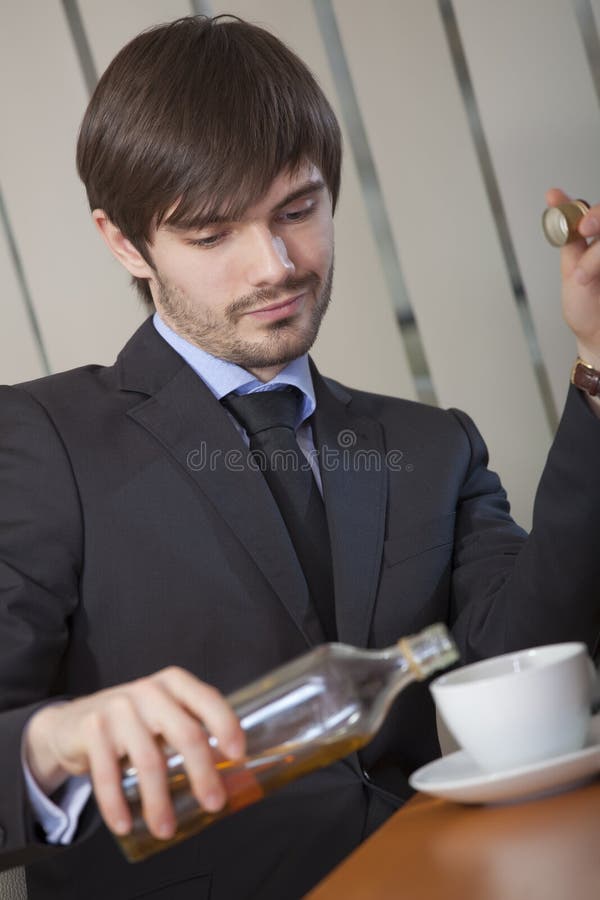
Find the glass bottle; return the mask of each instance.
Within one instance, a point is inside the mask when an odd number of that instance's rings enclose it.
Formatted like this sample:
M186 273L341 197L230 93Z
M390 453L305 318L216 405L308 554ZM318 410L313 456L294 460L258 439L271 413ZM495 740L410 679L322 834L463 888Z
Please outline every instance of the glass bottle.
M173 837L166 841L157 839L149 832L142 816L136 768L125 769L122 785L133 815L133 827L130 834L117 838L128 861L139 861L198 832L215 821L251 804L310 771L327 765L364 746L377 732L394 698L411 682L423 679L458 660L458 652L444 625L437 624L384 650L366 650L339 643L324 644L274 670L227 698L237 715L246 736L246 754L242 759L230 760L223 757L214 738L209 739L227 795L225 806L217 812L208 812L200 807L190 788L181 754L166 749L169 786L178 826Z

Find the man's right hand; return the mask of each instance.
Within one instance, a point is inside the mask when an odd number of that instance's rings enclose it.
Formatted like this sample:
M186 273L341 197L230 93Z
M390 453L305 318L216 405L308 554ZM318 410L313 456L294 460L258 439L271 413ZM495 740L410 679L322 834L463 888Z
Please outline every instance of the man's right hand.
M49 796L72 775L90 774L98 807L108 827L117 834L127 834L132 826L132 818L121 788L122 763L125 756L138 771L143 816L152 834L161 839L168 839L175 831L175 817L167 786L165 757L158 742L158 737L184 756L186 770L196 799L207 810L216 811L224 805L226 798L224 787L215 768L214 755L208 742L209 733L217 739L220 752L230 758L241 758L245 749L244 734L233 711L219 692L180 667L169 667L150 676L110 688L76 700L44 707L31 717L25 733L25 755L32 774L41 789Z

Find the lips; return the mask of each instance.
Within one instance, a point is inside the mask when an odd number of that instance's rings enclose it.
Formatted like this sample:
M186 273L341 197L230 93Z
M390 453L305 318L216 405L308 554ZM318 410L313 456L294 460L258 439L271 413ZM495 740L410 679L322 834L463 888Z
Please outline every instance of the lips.
M283 307L292 305L301 295L296 295L285 300L279 301L273 304L251 311L251 314L258 313L266 312L274 310L282 309Z
M290 298L273 303L268 306L254 310L245 314L257 321L270 322L291 317L299 312L302 308L307 293L303 292Z

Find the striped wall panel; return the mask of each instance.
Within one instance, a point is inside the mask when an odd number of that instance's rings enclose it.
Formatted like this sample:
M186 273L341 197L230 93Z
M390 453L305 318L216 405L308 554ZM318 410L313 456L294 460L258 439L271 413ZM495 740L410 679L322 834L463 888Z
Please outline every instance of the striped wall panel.
M143 28L194 12L230 12L267 25L299 52L318 77L343 123L346 152L343 193L336 221L337 249L334 301L314 352L321 369L351 384L396 395L434 398L443 406L461 406L474 416L490 446L492 465L500 471L519 519L528 525L534 491L565 391L574 342L559 317L558 254L545 245L539 226L544 190L555 183L587 199L599 198L598 44L599 0L372 0L241 0L230 3L201 0L115 0L8 0L1 9L0 53L11 78L0 83L3 138L0 144L0 184L7 216L7 229L0 228L0 275L3 287L3 313L0 325L0 379L14 381L88 362L109 362L144 315L126 275L108 253L92 225L73 164L76 133L94 78L124 43Z
M406 281L432 371L434 383L441 405L463 407L475 418L490 446L492 465L500 471L519 514L530 505L550 436L493 217L489 206L438 5L434 0L378 3L379 16L359 0L333 0L360 104L363 110ZM505 438L527 431L527 442Z
M91 223L83 191L74 171L74 156L77 131L87 100L86 88L62 5L56 0L39 3L29 0L12 0L0 13L8 27L0 28L0 56L11 77L0 79L0 107L3 132L0 144L0 180L11 225L23 263L51 367L55 370L90 362L109 362L141 318L138 303L129 293L125 276L104 250Z
M34 378L46 374L44 360L38 344L23 286L19 280L19 265L13 257L12 236L3 225L0 218L0 278L2 301L2 309L0 329L0 383L10 383Z
M563 0L503 0L502 4L478 3L473 0L454 0L454 5L493 162L544 362L548 371L554 402L559 410L564 402L574 350L574 339L564 323L560 311L559 254L544 241L539 224L546 188L556 186L575 196L592 199L600 197L600 121L598 103L575 12L575 5Z

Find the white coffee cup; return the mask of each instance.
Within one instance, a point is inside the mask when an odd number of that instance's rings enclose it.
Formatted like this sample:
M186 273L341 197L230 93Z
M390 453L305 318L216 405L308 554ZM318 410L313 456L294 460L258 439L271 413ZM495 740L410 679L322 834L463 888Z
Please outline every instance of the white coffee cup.
M435 679L430 686L438 711L447 727L458 743L484 771L493 772L518 767L581 749L585 743L590 723L595 674L585 644L572 642L538 647L506 654L463 667Z

